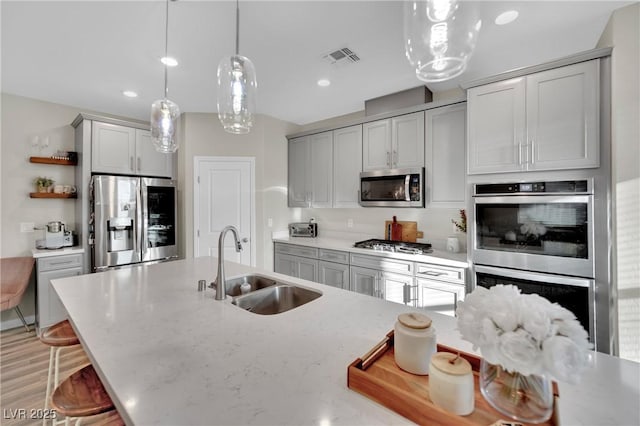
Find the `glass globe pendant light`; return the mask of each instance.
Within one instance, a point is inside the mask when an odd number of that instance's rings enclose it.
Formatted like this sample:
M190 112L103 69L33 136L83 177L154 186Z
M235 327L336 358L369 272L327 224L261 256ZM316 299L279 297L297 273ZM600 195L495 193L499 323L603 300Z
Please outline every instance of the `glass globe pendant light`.
M177 118L179 117L180 113L178 105L172 101L168 99L168 87L167 82L168 66L164 63L164 95L163 99L156 100L152 105L150 118L152 142L158 152L167 153L173 153L178 149L178 145L175 135ZM165 40L165 57L168 57L168 37L169 15L169 0L166 0Z
M238 0L236 0L236 46L235 55L223 58L220 62L217 71L217 102L218 116L225 131L235 134L247 134L253 125L253 117L255 110L255 102L257 86L255 69L251 60L239 54L239 11Z
M425 1L405 1L404 27L405 31L405 52L409 61L415 68L418 79L427 82L441 82L458 76L464 72L475 47L482 22L477 19L475 5L457 0L429 0Z

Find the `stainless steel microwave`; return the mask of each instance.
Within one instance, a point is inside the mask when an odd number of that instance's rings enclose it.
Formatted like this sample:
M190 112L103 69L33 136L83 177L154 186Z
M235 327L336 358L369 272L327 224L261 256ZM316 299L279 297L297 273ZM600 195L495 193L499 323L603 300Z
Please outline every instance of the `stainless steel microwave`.
M409 168L405 169L390 169L360 172L360 181L359 202L361 206L368 207L424 207L424 168Z

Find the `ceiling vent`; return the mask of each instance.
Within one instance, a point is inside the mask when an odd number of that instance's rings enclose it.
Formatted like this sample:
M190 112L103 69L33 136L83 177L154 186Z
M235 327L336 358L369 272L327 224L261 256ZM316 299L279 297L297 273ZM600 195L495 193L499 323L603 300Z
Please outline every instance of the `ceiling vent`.
M323 56L324 59L333 65L341 65L345 64L359 62L361 58L354 52L350 49L345 47L340 49L333 51Z

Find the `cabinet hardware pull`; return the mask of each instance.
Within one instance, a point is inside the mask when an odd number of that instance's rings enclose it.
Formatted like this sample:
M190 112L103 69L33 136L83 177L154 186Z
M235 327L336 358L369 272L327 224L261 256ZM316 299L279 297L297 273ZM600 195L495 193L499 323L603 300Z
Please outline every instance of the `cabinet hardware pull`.
M447 274L443 272L425 271L421 271L418 273L431 276L438 276L445 275Z
M130 156L130 168L133 172L134 168L134 157L132 156Z
M393 150L392 157L392 166L397 166L398 158L397 150Z
M386 162L387 166L391 167L390 154L390 153L388 150L386 153Z
M71 260L67 261L63 261L53 262L49 263L52 265L61 265L73 263L73 261L69 261Z
M535 163L534 148L534 140L532 139L529 144L531 148L531 155L530 160L527 161L532 165Z
M137 168L139 172L141 168L141 157L138 156L137 159Z

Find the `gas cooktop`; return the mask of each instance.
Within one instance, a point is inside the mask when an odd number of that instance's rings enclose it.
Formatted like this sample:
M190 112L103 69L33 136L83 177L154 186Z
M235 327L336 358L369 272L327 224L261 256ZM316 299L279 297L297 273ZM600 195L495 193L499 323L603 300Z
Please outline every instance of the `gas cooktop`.
M370 239L354 243L354 247L370 249L380 251L400 253L411 254L425 254L432 253L431 244L416 243L375 239Z

